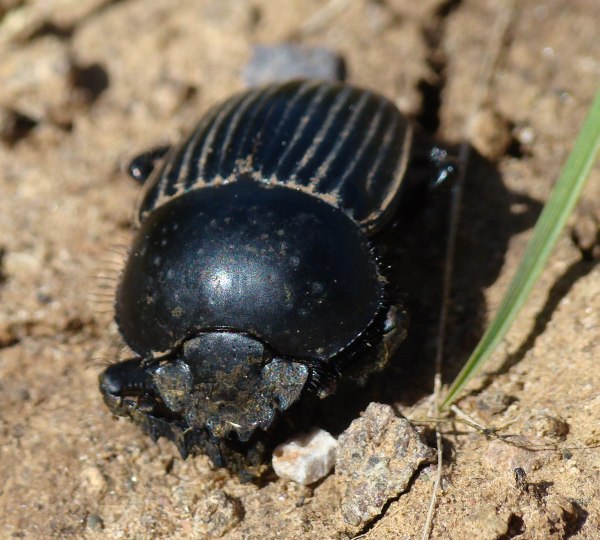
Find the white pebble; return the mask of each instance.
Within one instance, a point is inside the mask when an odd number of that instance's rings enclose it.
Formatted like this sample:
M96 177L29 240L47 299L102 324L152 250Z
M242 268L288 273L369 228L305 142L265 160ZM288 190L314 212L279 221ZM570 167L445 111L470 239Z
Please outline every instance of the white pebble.
M272 460L273 469L280 478L291 480L302 485L308 485L318 481L328 475L334 465L337 443L336 439L326 431L319 428L314 428L308 433L298 434L275 448Z

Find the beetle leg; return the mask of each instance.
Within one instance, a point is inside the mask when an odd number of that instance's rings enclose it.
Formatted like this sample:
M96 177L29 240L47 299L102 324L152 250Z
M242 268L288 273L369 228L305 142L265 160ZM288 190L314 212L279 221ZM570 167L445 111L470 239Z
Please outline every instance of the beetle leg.
M152 413L157 404L150 371L143 366L140 358L134 358L109 366L100 376L100 388L106 403L116 416L130 416L134 414L146 415Z
M433 166L437 174L434 174L429 186L430 191L434 190L439 186L449 181L457 172L460 164L458 157L451 155L445 150L437 146L433 146L429 153L429 161Z
M187 459L189 452L188 446L183 438L177 438L179 439L174 439L174 442L179 452L182 459Z
M334 392L336 388L339 372L335 366L327 366L319 361L304 360L300 362L303 363L310 369L310 375L307 384L306 389L322 398Z
M139 358L132 358L110 366L100 375L100 385L102 392L106 395L117 397L123 397L129 394L143 394L148 383L147 374L142 368Z
M167 153L171 147L169 146L160 146L147 151L133 158L127 166L127 172L132 178L141 184L143 184L151 174L157 164Z
M160 432L156 423L150 422L149 425L148 432L153 442L157 442L160 436Z

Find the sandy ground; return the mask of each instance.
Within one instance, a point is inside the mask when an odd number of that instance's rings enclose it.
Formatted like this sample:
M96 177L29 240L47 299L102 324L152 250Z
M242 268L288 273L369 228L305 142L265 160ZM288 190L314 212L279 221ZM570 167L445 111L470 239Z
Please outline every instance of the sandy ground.
M490 0L349 0L332 2L334 9L313 17L325 3L314 0L53 0L0 0L0 538L203 538L224 533L226 538L349 538L365 531L370 539L420 537L433 487L435 466L424 469L408 491L386 507L382 518L356 529L342 520L335 474L310 489L275 479L262 485L244 484L224 470L213 470L204 456L181 460L170 442L153 443L129 423L111 418L97 390L98 365L121 356L121 343L111 321L110 298L89 305L98 272L113 276L119 264L119 244L127 244L138 188L121 170L134 153L175 138L210 105L242 87L241 70L250 58L252 44L287 40L328 46L345 56L349 81L380 91L442 139L457 145L476 95L479 69L495 22L507 4ZM523 314L460 408L480 424L500 431L484 434L460 422L443 424L446 464L431 537L441 539L600 538L600 274L594 249L600 221L600 168L596 167L582 200ZM600 81L600 3L596 0L524 0L519 2L497 63L491 89L471 141L478 151L469 172L459 244L445 368L446 382L456 373L499 301L525 247L534 221L557 176ZM414 283L407 289L413 308L413 341L393 368L394 384L375 384L371 399L394 403L410 419L424 418L429 410L437 304L431 302L428 283ZM439 276L439 239L445 229L427 214L415 227L425 236L414 236L414 274L424 281ZM514 434L509 445L497 437Z

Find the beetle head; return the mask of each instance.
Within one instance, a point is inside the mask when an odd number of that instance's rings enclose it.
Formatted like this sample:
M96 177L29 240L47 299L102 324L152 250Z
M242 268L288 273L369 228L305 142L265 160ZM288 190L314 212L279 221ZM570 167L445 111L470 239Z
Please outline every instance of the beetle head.
M257 428L265 430L272 424L278 411L284 411L299 398L309 376L309 368L303 364L277 358L258 340L244 334L226 331L202 332L185 342L174 354L163 360L148 363L135 359L110 366L100 377L100 386L106 402L115 414L132 417L137 423L147 424L153 417L185 429L192 428L206 429L211 436L219 438L228 437L246 441Z

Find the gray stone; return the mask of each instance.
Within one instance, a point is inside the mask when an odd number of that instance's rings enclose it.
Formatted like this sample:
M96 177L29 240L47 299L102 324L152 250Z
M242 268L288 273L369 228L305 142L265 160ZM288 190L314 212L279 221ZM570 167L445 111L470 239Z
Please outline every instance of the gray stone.
M375 403L371 403L361 417L353 421L347 430L340 435L335 467L338 487L342 497L341 511L346 522L355 526L363 525L379 515L387 502L405 491L418 468L425 464L434 462L435 451L421 442L419 435L407 419L396 416L391 406Z
M86 527L93 531L100 531L104 529L104 524L102 519L99 515L95 514L89 514L86 518Z
M253 56L243 70L242 75L245 83L249 86L254 86L300 78L338 81L343 80L345 71L343 59L338 55L325 47L309 47L288 43L269 45L258 45L253 48Z

